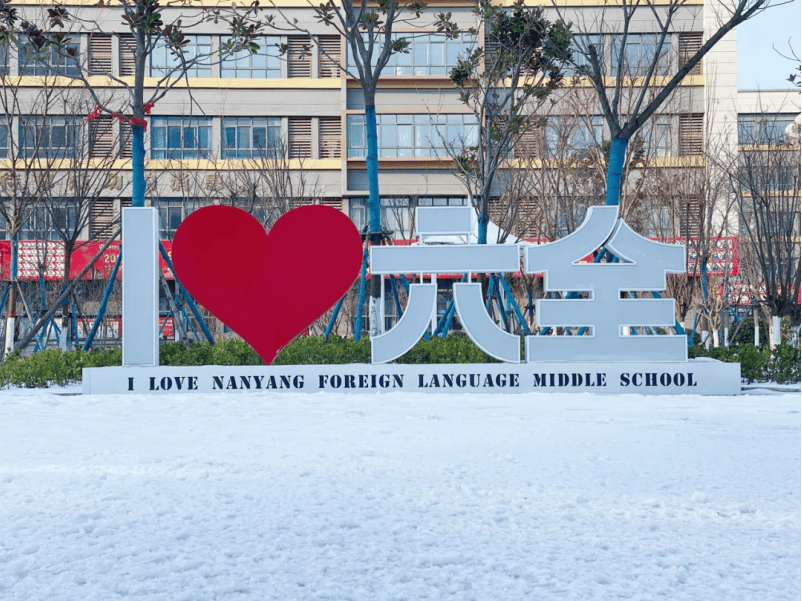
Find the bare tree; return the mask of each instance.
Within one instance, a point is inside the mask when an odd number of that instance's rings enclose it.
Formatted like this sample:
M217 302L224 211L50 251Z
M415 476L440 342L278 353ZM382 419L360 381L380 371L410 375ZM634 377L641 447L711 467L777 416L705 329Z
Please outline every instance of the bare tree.
M486 0L478 0L474 10L484 30L484 39L474 48L467 48L450 74L452 82L460 89L460 100L473 111L476 121L476 129L453 140L446 140L446 148L455 161L457 177L464 183L469 199L479 215L478 243L487 244L487 227L490 220L491 199L498 194L498 175L510 159L516 143L528 131L542 125L537 112L552 92L559 87L562 80L561 64L569 58L569 35L562 22L552 23L545 19L542 8L527 8L519 1L510 12Z
M675 66L669 59L670 38L683 11L688 9L684 0L669 0L662 2L651 0L623 1L609 5L587 17L580 11L553 5L563 22L573 21L574 62L578 75L588 79L594 89L611 136L611 148L607 179L607 205L618 205L627 146L637 132L669 98L683 80L716 44L739 24L761 13L772 5L772 0L737 0L717 8L718 28L694 51L687 55L680 55ZM635 38L634 25L641 18L649 19L655 26L648 45L639 44L637 52L631 53L629 46ZM634 90L631 86L633 79L639 84Z
M788 144L784 140L768 144L760 132L753 130L750 141L748 132L741 131L741 143L747 144L741 150L729 173L732 190L740 209L741 230L754 262L751 285L759 302L772 319L773 326L772 345L780 342L780 319L788 315L796 327L800 321L800 169L800 148L798 143ZM765 115L765 124L770 126L773 117Z
M398 33L398 29L404 27L417 28L422 26L421 17L426 7L425 3L415 0L386 0L374 5L365 0L336 2L328 0L318 5L310 4L314 9L319 22L331 27L345 39L349 53L349 64L340 64L338 57L330 56L325 48L319 47L320 51L340 66L345 73L359 82L363 95L365 108L366 160L369 196L368 203L368 229L370 244L381 245L384 238L381 221L381 206L379 190L378 141L376 110L376 93L381 75L393 56L410 52L410 38L416 37L414 33ZM380 301L382 281L380 276L372 275L370 280L369 325L370 336L380 334ZM434 24L445 38L456 38L459 34L459 28L451 21L451 13L438 13ZM285 22L279 25L274 18L268 20L274 28L295 30L312 35L298 20L286 14L271 1Z

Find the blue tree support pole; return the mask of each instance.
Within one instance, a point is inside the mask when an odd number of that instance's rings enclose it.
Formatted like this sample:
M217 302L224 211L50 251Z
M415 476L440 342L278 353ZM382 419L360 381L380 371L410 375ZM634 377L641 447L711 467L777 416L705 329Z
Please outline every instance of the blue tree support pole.
M122 244L119 248L119 253L112 271L102 299L98 311L96 318L84 342L83 351L88 351L91 347L94 338L101 322L102 323L112 289L121 263L122 255Z
M628 141L620 138L614 138L611 143L610 154L608 166L606 201L606 205L610 205L615 206L619 205L621 182L626 150Z
M10 288L11 284L8 284L5 289L1 299L0 302L0 314L1 314L5 306Z
M176 273L172 263L161 241L159 244L159 250L161 255L168 267L174 275L175 280L179 293L183 292L182 297L187 305L189 306L205 337L210 344L215 344L214 338L201 316L193 299L182 287Z
M144 129L143 125L131 124L132 136L132 207L144 207L145 193L144 147Z
M347 295L347 292L336 304L324 334L324 337L327 341L332 331L342 306Z
M363 258L361 272L357 311L354 330L355 330L354 339L355 343L359 341L361 337L362 323L363 309L365 298L366 283L368 256L368 246L365 244L363 252Z

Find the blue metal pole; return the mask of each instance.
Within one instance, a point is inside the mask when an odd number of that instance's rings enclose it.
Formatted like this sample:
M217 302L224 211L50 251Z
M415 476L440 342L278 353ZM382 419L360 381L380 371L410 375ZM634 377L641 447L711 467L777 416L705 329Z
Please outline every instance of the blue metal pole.
M336 304L324 334L324 339L328 340L342 306L347 295L347 292Z
M158 333L161 337L163 331L165 328L169 320L173 315L171 309L169 309L164 321L159 329Z
M71 319L73 334L73 343L75 348L77 348L79 344L79 340L77 328L77 321L74 298L71 302L72 321Z
M2 298L0 301L0 313L3 313L2 312L5 307L5 306L11 285L10 282L6 287L2 296Z
M534 303L533 294L531 288L527 288L528 307L529 315L530 319L534 317Z
M363 259L360 276L360 282L357 311L354 329L355 330L354 341L358 342L361 338L363 311L365 297L367 278L368 248L366 244L363 251Z
M391 274L389 277L390 285L394 300L396 311L397 318L399 321L402 315L402 310L396 282L395 281L395 276Z
M409 283L405 275L403 274L399 274L399 278L402 285L405 290L406 293L409 294L410 288Z
M122 244L119 247L119 253L112 271L102 299L98 309L98 313L86 338L82 350L87 351L90 349L98 328L103 319L111 292L121 263L122 255Z
M206 339L211 344L215 344L214 338L201 316L193 299L192 298L181 285L171 261L162 243L160 241L159 246L160 253L171 271L174 275L177 289L183 292L183 297L186 303L189 307Z
M525 335L530 334L529 329L524 316L512 295L509 285L504 278L498 278L503 287L509 303L516 315Z
M501 295L501 287L500 283L495 287L495 295L501 318L505 328L509 331L507 312L505 311L503 301ZM500 276L495 276L499 283L503 278Z
M454 299L452 298L447 305L445 310L443 314L439 320L437 325L433 334L435 336L442 334L450 313L454 307Z

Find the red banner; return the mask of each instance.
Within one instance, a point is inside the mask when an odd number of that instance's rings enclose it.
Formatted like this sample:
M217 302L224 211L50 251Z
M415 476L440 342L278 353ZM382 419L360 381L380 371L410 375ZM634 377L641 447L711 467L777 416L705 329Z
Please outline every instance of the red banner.
M18 280L38 280L41 268L43 271L44 279L48 281L59 281L63 279L65 259L64 244L60 241L18 240ZM114 241L95 261L90 270L84 275L82 279L108 279L120 254L119 241ZM74 279L98 253L106 241L89 241L79 243L71 255L70 268L70 279ZM0 280L9 281L11 269L11 241L0 241ZM160 255L159 260L161 269L167 279L173 279L173 273ZM161 242L170 257L172 248L171 242L166 240Z
M47 241L26 240L18 242L18 280L38 280L40 264L44 270L44 279L50 281L63 279L64 266L64 244L59 241ZM711 240L713 247L708 264L708 276L736 276L740 274L739 243L738 237L727 237ZM74 279L92 259L104 245L105 241L80 242L72 254L70 268L70 278ZM119 254L119 241L114 241L95 262L83 279L108 279ZM0 280L8 281L10 272L10 241L0 241ZM688 275L699 276L693 240L687 246L689 271ZM175 277L161 256L159 262L166 279L171 280ZM672 244L685 244L685 238L657 239L655 240ZM171 260L172 243L165 239L162 244ZM408 245L418 240L394 240L395 245ZM539 239L528 239L524 242L541 244L548 241ZM440 277L460 278L463 274L449 274ZM590 255L583 261L588 262L593 261Z

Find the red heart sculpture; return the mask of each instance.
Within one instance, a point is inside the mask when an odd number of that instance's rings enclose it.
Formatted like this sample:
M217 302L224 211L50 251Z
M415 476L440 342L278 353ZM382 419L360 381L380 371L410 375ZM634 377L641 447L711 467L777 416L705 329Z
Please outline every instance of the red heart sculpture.
M232 206L209 206L191 213L179 226L172 243L172 258L179 281L203 306L251 345L266 364L271 364L279 350L310 325L343 296L358 276L362 260L362 244L357 228L342 211L322 205L308 205L293 210L280 217L267 235L261 224L247 212Z

